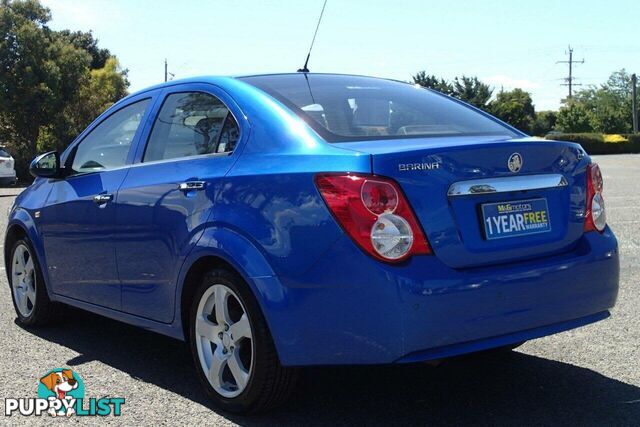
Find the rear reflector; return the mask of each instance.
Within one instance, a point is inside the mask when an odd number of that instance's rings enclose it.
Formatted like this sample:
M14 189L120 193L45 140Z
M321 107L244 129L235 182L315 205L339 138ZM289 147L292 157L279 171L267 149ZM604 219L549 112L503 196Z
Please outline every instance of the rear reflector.
M408 202L396 182L388 178L370 175L339 173L317 174L315 178L316 185L327 205L345 232L366 252L376 258L389 262L399 262L413 255L432 253L425 236Z

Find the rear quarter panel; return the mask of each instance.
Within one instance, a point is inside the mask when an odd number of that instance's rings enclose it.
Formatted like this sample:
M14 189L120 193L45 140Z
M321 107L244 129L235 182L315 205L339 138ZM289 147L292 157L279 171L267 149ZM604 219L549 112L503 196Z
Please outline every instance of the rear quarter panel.
M209 222L217 227L226 227L235 230L254 243L265 256L276 275L295 275L307 270L330 246L342 233L329 212L314 184L314 175L319 172L346 171L367 173L371 171L370 157L355 150L344 149L326 143L301 120L274 99L245 83L238 81L232 81L229 88L250 121L252 132L239 159L223 180Z

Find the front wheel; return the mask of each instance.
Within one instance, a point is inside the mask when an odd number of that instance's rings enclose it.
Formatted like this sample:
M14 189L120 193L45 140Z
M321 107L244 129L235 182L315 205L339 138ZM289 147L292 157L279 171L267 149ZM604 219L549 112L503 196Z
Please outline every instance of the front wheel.
M49 322L53 309L53 303L49 300L40 268L32 246L28 240L20 239L13 244L11 254L11 262L8 266L8 274L14 307L20 323L27 326L40 326Z
M284 401L289 395L294 385L297 374L296 369L282 367L279 362L272 339L263 316L255 299L247 285L236 273L223 269L215 269L206 274L193 299L190 315L190 345L199 378L208 394L219 408L233 412L259 412L276 406Z

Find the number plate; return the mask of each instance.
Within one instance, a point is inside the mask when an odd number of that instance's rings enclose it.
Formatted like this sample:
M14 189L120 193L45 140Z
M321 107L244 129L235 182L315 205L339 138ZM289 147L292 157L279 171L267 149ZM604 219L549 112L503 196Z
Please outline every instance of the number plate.
M551 231L550 220L546 198L539 198L519 201L482 204L481 207L486 239L489 240L542 233Z

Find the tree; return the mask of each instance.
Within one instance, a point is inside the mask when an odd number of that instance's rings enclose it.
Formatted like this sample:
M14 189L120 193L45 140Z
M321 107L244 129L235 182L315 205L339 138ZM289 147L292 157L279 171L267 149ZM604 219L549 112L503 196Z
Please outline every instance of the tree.
M112 55L108 49L100 48L98 46L98 40L94 38L92 32L72 31L67 29L59 32L59 35L78 48L88 52L91 56L91 62L88 67L91 69L99 69L104 67L107 61Z
M434 75L429 75L424 71L420 71L412 76L413 82L427 88L433 89L445 94L452 96L471 104L479 108L485 109L494 89L482 82L476 77L468 77L466 76L456 77L453 82L449 82L443 78L439 78Z
M558 111L556 126L557 130L568 133L593 132L591 112L589 110L583 103L577 102L569 102L568 104L560 108L559 113Z
M97 48L97 42L90 33L64 31L56 32L45 26L50 19L50 11L36 0L0 0L0 93L0 135L9 146L16 160L16 170L21 178L27 177L27 165L39 149L57 148L61 149L106 106L125 95L127 86L126 72L119 69L117 62L110 61L110 51ZM91 71L92 66L98 67Z
M482 109L486 108L493 92L493 89L488 85L479 81L477 77L471 77L463 76L459 78L457 76L453 83L453 91L452 96L462 100L475 106Z
M412 76L413 82L423 87L432 89L440 92L447 95L451 95L453 92L453 86L448 82L442 78L438 78L434 75L427 75L425 70L419 72Z
M545 136L555 128L557 120L558 113L554 111L541 111L535 113L535 117L534 121L533 126L530 133L536 136Z
M531 97L529 93L517 88L511 91L500 91L495 98L488 106L488 111L492 114L520 130L526 133L530 133L533 127L535 116L535 112Z
M577 92L571 102L581 105L589 112L590 124L593 131L604 133L627 133L632 131L631 76L623 69L611 74L607 82L598 87L592 86Z
M18 149L16 153L18 170L23 173L26 168L26 161L36 154L36 144L41 126L46 123L50 117L63 109L65 101L77 93L80 79L89 63L90 57L88 53L64 42L56 33L51 31L44 25L50 18L49 10L33 0L13 1L3 0L0 11L0 90L4 94L0 99L0 113L8 124L15 132L18 140L14 142Z
M104 67L90 71L84 78L76 97L70 100L64 109L52 118L51 122L43 128L37 143L38 151L56 150L61 151L101 113L118 100L126 96L129 83L126 77L127 71L120 68L117 58L112 56L106 60Z

